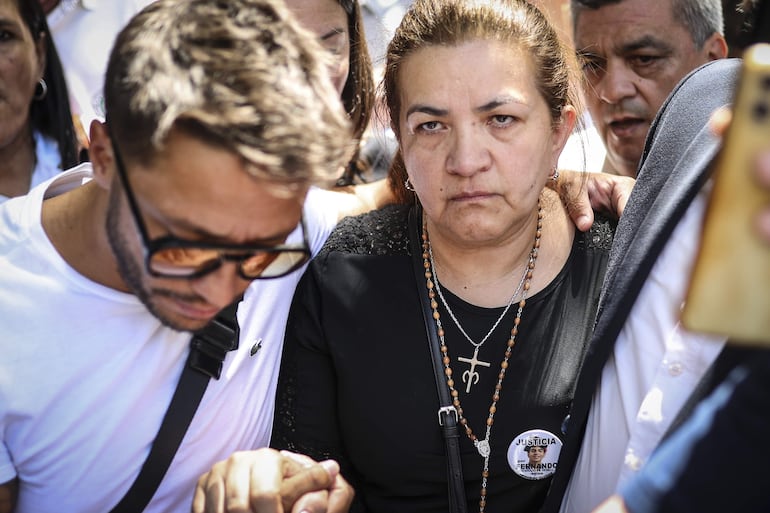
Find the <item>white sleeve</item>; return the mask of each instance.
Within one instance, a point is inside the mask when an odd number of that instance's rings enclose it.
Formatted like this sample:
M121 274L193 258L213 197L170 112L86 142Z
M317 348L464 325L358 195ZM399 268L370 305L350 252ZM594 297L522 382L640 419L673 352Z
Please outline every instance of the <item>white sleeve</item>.
M326 240L336 226L339 214L337 203L338 193L326 190L316 187L311 187L306 198L303 211L308 240L311 250L313 256L317 255Z

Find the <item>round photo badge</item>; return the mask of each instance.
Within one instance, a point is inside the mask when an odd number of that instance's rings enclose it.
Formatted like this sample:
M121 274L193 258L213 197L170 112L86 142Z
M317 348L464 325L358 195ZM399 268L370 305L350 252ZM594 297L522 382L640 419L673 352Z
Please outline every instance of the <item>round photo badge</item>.
M535 429L524 432L515 437L509 446L507 454L507 459L510 466L515 473L525 479L536 480L544 479L554 474L562 445L562 441L555 435L548 431Z

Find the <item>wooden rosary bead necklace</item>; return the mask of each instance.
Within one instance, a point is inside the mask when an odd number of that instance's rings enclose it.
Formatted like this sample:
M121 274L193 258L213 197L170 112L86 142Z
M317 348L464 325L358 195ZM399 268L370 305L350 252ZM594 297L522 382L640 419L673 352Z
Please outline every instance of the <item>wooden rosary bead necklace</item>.
M524 278L523 288L516 315L504 355L492 397L492 401L486 423L485 439L481 440L475 435L463 413L458 393L454 386L453 372L447 346L445 342L445 333L441 323L436 296L438 286L426 222L423 222L422 236L423 258L425 271L426 285L437 330L447 382L458 416L459 422L483 459L482 479L479 506L479 512L484 513L486 505L487 485L489 474L489 461L491 453L490 436L503 382L517 334L530 285L538 254L541 239L543 214L541 205L538 200L538 214L535 238L530 254Z
M479 382L479 375L476 369L477 366L490 367L491 363L478 360L478 353L480 348L488 339L498 326L508 312L517 296L518 297L529 271L528 265L524 265L524 272L515 291L511 296L506 306L501 314L480 342L474 342L464 329L450 307L443 294L441 288L437 268L435 264L430 242L428 239L428 251L435 289L445 309L459 330L475 349L472 358L462 357L456 359L461 362L470 364L470 368L462 373L462 382L466 384L466 393L469 394L471 390L471 386Z

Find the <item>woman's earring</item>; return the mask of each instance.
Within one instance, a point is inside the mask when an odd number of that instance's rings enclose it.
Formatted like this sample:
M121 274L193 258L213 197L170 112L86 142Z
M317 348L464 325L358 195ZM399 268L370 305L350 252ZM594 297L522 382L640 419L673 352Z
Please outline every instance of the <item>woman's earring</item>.
M48 88L47 84L43 78L40 78L35 89L34 100L39 101L45 98L46 94L47 94Z
M552 174L549 177L549 179L555 182L558 180L559 176L559 171L558 171L555 166L552 170Z
M408 177L407 178L404 182L404 186L406 190L414 192L415 190L412 185Z

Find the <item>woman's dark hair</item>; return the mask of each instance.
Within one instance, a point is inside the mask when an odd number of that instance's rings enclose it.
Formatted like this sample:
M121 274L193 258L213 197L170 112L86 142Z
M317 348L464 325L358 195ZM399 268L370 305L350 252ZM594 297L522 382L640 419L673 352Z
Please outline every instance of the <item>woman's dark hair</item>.
M482 0L416 0L403 18L388 46L386 67L382 83L385 101L396 137L400 141L398 121L401 110L401 82L400 71L404 61L420 49L433 46L456 46L469 41L497 41L522 50L531 60L535 73L534 80L538 90L548 106L554 126L559 123L565 106L573 106L580 117L577 69L574 52L561 38L542 12L527 0L500 0L493 2ZM404 183L408 176L400 148L394 157L389 170L389 180L397 202L406 203L414 200L413 194L405 189Z
M70 108L68 91L60 60L42 8L37 0L14 0L22 19L30 31L32 38L36 43L41 37L45 39L46 49L46 65L43 77L47 85L47 92L41 100L33 100L30 107L30 120L32 128L53 139L57 142L61 159L61 168L66 169L79 163L76 135Z
M375 89L372 64L363 27L361 8L358 0L337 0L345 11L348 19L348 30L350 46L350 64L347 80L341 96L342 101L346 111L351 120L356 151L337 184L342 185L350 185L365 171L367 167L359 157L360 142L367 127L370 119L374 103Z

